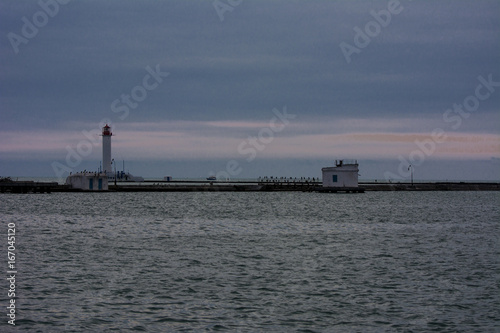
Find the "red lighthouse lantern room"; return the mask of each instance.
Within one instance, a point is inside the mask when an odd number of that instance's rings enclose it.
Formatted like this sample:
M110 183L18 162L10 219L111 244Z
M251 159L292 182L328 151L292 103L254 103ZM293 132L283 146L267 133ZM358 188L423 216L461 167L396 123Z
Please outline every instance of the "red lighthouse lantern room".
M110 130L111 127L106 124L103 128L102 133L103 136L111 136L112 134Z

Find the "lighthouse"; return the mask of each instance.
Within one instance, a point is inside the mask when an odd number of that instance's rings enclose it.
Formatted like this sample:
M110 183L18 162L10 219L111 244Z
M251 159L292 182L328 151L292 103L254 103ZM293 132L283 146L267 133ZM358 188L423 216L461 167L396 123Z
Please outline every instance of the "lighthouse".
M102 132L102 156L103 168L103 172L109 175L113 174L112 170L111 157L111 138L112 134L110 126L109 127L107 124L103 127Z

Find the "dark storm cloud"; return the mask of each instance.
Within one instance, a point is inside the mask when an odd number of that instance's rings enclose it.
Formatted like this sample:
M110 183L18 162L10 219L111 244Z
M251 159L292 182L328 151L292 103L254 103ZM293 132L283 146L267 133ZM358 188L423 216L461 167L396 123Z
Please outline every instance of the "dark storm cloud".
M196 124L196 135L211 137L215 129L202 123L209 121L248 122L268 122L273 108L285 106L297 117L293 126L301 124L300 130L283 133L291 138L305 131L319 134L382 132L385 124L387 133L400 132L428 133L438 126L450 130L441 120L445 111L474 93L479 77L492 75L494 81L500 81L498 68L500 31L499 3L495 1L326 1L244 0L231 11L224 12L222 21L213 5L214 1L140 1L122 0L100 1L74 1L59 5L57 13L26 43L17 45L18 53L8 37L10 32L22 36L23 17L32 22L34 15L42 10L39 2L11 0L0 3L0 130L12 132L18 129L37 133L62 128L69 131L74 124L95 124L107 117L118 126L166 122ZM478 113L465 120L458 131L498 133L497 121L500 92L496 91L481 103ZM373 13L382 13L397 4L397 14L392 14L390 21L347 61L340 46L342 42L355 46L356 27L362 29L375 20ZM112 111L112 103L117 100L124 107L122 97L143 86L148 67L154 69L156 65L169 74L135 106L129 107L127 116ZM224 136L239 139L237 129L226 127ZM74 140L78 140L79 130L74 129ZM57 0L42 0L46 4L53 4Z
M495 72L499 46L494 42L499 38L498 4L494 2L401 2L402 11L391 20L360 54L353 54L351 63L347 64L339 47L342 41L353 44L354 26L362 28L373 19L370 10L380 11L387 8L387 2L297 1L246 1L226 14L221 23L211 1L170 1L166 2L108 1L79 1L60 6L59 12L28 44L19 46L20 51L16 56L6 36L8 32L20 32L23 16L29 17L41 8L33 2L20 4L12 1L3 4L2 13L2 91L2 103L5 107L5 122L12 124L21 119L35 127L39 123L29 119L50 119L54 125L61 121L115 116L110 109L111 102L138 84L144 75L144 67L158 64L172 75L157 90L153 91L133 114L135 121L178 119L248 119L265 117L271 107L286 103L305 115L345 115L364 117L376 113L390 118L408 112L434 113L442 110L457 99L468 94L478 75Z

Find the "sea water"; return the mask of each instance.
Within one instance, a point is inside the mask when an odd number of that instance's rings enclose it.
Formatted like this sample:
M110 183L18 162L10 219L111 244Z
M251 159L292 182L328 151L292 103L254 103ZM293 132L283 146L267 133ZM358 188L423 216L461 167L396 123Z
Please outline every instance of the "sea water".
M500 192L367 192L363 194L328 194L293 192L274 193L240 192L178 193L90 193L0 194L0 219L2 223L4 258L0 263L4 267L0 299L4 313L0 328L1 332L100 332L115 331L176 332L180 331L299 332L491 332L500 330ZM15 327L8 323L9 289L7 228L14 225L15 229Z

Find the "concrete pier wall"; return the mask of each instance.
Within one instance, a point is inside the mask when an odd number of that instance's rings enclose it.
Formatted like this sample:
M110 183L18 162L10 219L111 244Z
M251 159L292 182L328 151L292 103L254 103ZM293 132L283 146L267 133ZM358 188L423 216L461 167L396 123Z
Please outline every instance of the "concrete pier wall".
M349 188L333 188L325 190L319 182L288 183L262 183L257 181L253 182L252 181L244 182L240 181L219 183L217 182L184 182L180 183L158 181L138 184L129 184L109 185L109 190L104 192L190 192L255 191L263 191L267 192L276 191L290 191L313 192L319 191L328 192L348 192L391 191L500 191L500 183L447 182L417 183L412 184L408 183L390 183L368 182L360 182L357 190ZM31 182L0 182L0 192L5 193L38 193L61 192L79 192L83 190L73 189L67 185L60 185L56 183Z

